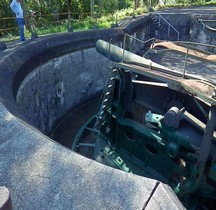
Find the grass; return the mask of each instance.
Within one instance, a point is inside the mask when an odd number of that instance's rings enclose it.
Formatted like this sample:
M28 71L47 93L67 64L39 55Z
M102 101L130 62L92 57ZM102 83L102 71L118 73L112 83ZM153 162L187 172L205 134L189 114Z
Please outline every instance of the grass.
M81 31L96 28L110 28L113 24L117 23L122 19L126 17L143 14L143 13L147 13L148 11L147 7L143 5L135 11L131 8L124 9L119 11L117 11L113 14L109 14L98 17L95 16L94 18L88 17L84 19L72 19L72 25L73 31ZM47 20L43 19L37 19L36 17L36 25L35 30L39 36L57 33L67 32L69 24L68 25L68 20L54 21L51 23L47 23ZM153 8L154 10L158 10L163 8L174 7L196 6L216 6L216 4L215 0L205 3L195 3L191 5L178 4L174 4L158 5ZM15 32L14 30L12 35L11 33L6 34L2 37L1 37L0 41L9 41L14 40L20 38L14 34L19 34L18 29ZM30 38L31 37L31 33L29 30L25 30L25 36Z
M104 15L100 17L96 17L96 13L94 18L88 17L84 19L72 19L72 25L73 31L80 31L97 28L109 28L114 24L118 22L122 19L126 17L131 16L138 14L146 13L147 9L144 7L137 9L134 13L134 10L130 8L118 11L115 12L117 13ZM34 30L39 36L57 33L67 32L69 24L68 25L68 20L54 21L51 23L47 23L47 19L36 18L35 30ZM4 34L1 38L0 36L0 41L10 41L14 40L19 39L18 33L19 35L18 27L17 29L12 31L12 33L10 33ZM31 36L31 31L26 29L25 30L25 36L28 38L32 37Z

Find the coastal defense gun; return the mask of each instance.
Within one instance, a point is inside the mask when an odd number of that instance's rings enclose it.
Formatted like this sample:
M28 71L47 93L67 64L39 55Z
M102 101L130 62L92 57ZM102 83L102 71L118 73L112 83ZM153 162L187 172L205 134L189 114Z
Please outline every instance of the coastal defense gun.
M99 40L96 46L96 50L113 61L111 69L112 73L105 88L100 108L93 126L96 131L95 160L113 167L132 173L159 180L170 185L187 209L211 209L215 205L216 193L216 84L185 73L183 77L181 72L173 71L165 67L115 46L101 40Z

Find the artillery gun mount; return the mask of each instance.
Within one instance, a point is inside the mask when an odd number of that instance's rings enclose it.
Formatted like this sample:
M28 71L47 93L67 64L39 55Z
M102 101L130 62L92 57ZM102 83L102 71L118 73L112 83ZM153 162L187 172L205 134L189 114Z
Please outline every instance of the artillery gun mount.
M216 126L216 84L192 75L182 73L171 70L152 61L134 54L99 39L96 46L97 51L103 55L107 56L113 63L108 66L111 73L101 99L98 113L90 118L82 127L77 134L71 149L106 165L120 169L129 173L133 173L158 180L170 185L181 201L187 209L200 208L212 209L215 204L216 182L216 134L215 130Z

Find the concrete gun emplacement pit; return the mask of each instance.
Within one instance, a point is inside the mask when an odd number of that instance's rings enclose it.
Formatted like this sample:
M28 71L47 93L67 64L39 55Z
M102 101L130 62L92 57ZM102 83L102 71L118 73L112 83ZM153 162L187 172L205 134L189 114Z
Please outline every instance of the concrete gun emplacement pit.
M216 36L213 29L216 28L214 14L215 6L206 8L196 8L172 9L135 17L119 23L117 28L62 34L29 40L22 44L10 43L3 44L0 54L0 82L1 90L0 119L1 127L0 150L0 185L8 188L10 195L0 196L9 198L9 207L15 209L165 209L191 209L195 208L212 209L215 204L215 94L215 48ZM169 30L163 18L175 28ZM175 18L181 16L181 23Z

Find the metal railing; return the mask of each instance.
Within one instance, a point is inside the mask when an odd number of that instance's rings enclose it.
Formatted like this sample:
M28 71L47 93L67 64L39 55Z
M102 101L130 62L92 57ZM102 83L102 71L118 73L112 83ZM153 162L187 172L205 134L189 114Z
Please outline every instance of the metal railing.
M123 54L122 61L123 63L125 59L124 58L125 51L126 49L125 50L126 46L126 39L127 37L137 41L143 44L145 44L149 42L150 42L154 43L156 39L157 38L153 38L155 37L149 39L145 41L139 39L133 36L126 33L124 34L123 45Z
M159 18L159 23L160 25L162 19L168 26L168 36L170 33L170 29L171 29L176 32L177 36L177 40L179 40L180 35L179 31L177 31L175 27L164 18L161 14L157 13L155 14L158 14Z
M207 44L203 43L190 42L189 40L188 42L182 41L177 41L176 43L184 44L188 47L187 48L185 55L184 67L183 72L183 78L185 78L186 71L186 67L189 55L189 50L194 50L189 48L191 47L189 46L194 46L192 45L198 46L202 46L216 48L216 45Z
M216 20L209 20L197 19L197 22L202 24L203 26L204 27L208 29L209 30L216 32L216 28L214 28L208 25L207 23L211 22L216 23Z
M46 35L48 30L47 29L51 27L54 29L48 33L70 32L74 31L86 30L86 25L91 29L95 29L100 27L104 27L103 21L99 18L102 16L110 16L110 27L117 23L117 14L114 18L113 14L107 13L95 13L92 18L90 13L85 13L71 12L69 15L68 12L43 14L29 10L28 15L24 15L25 23L25 32L28 37L33 33L39 33L39 35ZM0 18L0 23L2 22L5 24L0 25L0 41L6 40L11 41L17 39L18 30L19 30L15 20L14 16L10 17ZM13 38L13 35L17 36Z
M182 71L183 72L177 71L178 72L179 72L178 76L182 76L182 78L186 78L186 73L188 60L191 56L189 52L194 50L198 50L201 52L208 54L208 53L205 51L198 48L195 48L198 46L202 46L216 48L216 45L206 44L202 43L198 43L189 41L169 41L175 44L177 44L186 45L184 46L186 49L185 54L184 65ZM157 39L155 38L151 38L145 41L139 39L126 33L125 33L122 46L123 53L122 62L126 61L124 57L126 49L126 40L127 36L129 38L137 41L141 43L139 44L145 44L149 42L151 42L152 48L154 45L155 41L157 41ZM149 64L149 69L151 69L151 61ZM162 42L166 40L160 40ZM212 54L210 53L209 53L210 56ZM174 72L174 70L171 71ZM192 46L197 46L195 47ZM138 62L137 64L139 65ZM162 65L164 64L159 64ZM180 68L179 70L181 70Z

